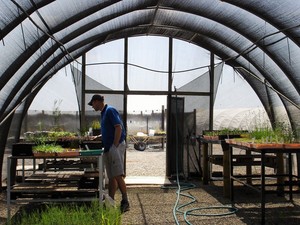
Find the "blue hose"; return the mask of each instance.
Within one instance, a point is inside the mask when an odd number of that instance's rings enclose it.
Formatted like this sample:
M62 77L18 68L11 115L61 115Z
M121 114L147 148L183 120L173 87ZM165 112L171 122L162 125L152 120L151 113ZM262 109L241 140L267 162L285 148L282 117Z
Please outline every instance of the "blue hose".
M189 190L194 188L197 186L191 183L181 183L177 181L177 185L175 186L163 186L160 188L166 188L164 189L173 188L173 189L177 188L176 195L177 193L177 198L175 204L173 208L173 216L177 225L179 225L179 222L177 217L177 213L179 213L183 215L186 223L192 225L192 223L188 221L188 216L212 216L210 217L217 216L225 216L235 214L238 210L237 208L230 206L222 205L218 206L214 206L202 207L194 208L183 211L180 209L182 208L190 205L196 202L196 198L193 196L189 194L183 193L183 191ZM220 213L215 213L211 214L205 213L195 213L195 211L207 210L208 209L228 209L228 212ZM179 205L179 201L181 196L191 199L191 201L187 203Z
M182 191L185 191L196 187L197 186L191 183L184 183L180 184L179 176L178 161L178 132L176 132L176 174L177 188L176 195L177 193L177 198L175 204L173 208L173 216L177 225L179 225L179 222L177 216L177 212L178 212L184 215L184 219L186 223L192 225L187 218L189 216L225 216L233 214L235 214L238 210L237 208L230 206L218 206L200 207L191 209L184 211L180 211L180 209L187 206L192 204L196 201L195 197L189 194L182 193ZM215 214L209 214L193 213L196 211L200 211L205 209L228 209L228 212ZM179 204L180 196L183 196L191 199L191 201L187 203L180 205ZM176 103L176 115L175 130L178 131L177 124L177 118L178 120L177 111L177 100ZM176 87L174 87L175 91L176 99L177 97L177 92ZM166 185L161 187L166 188Z

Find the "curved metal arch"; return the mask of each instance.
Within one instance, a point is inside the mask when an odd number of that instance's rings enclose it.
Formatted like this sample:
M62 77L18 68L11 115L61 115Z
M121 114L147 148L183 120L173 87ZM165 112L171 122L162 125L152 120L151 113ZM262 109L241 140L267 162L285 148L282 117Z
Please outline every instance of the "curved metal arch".
M75 17L78 15L74 16ZM289 73L284 73L287 74ZM186 12L186 11L185 10L185 12ZM232 27L231 28L232 30ZM241 34L241 33L240 32L240 34ZM277 64L278 64L278 63L277 62Z
M17 57L15 61L11 63L11 64L4 72L1 77L2 82L0 84L0 92L2 89L6 84L13 76L22 66L29 58L33 56L36 51L40 48L41 43L45 43L46 42L48 38L45 36L46 37L42 37L34 43L25 51Z
M268 98L263 98L263 95L260 95L258 91L259 90L261 90L261 88L266 88L264 84L259 81L258 81L255 79L249 79L249 76L243 76L243 73L240 73L253 89L256 93L258 97L261 101L265 109L272 124L274 124L275 120L274 121L275 116L273 112L270 107L269 100ZM205 43L199 44L197 45L203 48L210 49L212 50L223 58L227 58L230 56L223 54L225 53L219 50L221 49L218 49L214 48L214 45L209 46L212 48L207 48L208 45L206 41ZM231 61L231 63L229 62L226 63L234 67L242 67L246 68L246 66L235 61ZM287 107L286 108L284 104L283 105L286 110L286 113L289 115ZM118 39L123 37L115 37L115 39ZM202 41L204 40L202 39L201 39Z
M260 66L256 63L250 58L246 55L245 55L242 57L246 60L256 68L260 73L263 77L268 78L268 80L273 87L278 90L282 93L284 93L284 91L280 85L273 82L274 79L263 70L261 66ZM234 50L232 51L238 52L238 49L231 45L225 42L220 38L217 38L220 37L222 37L217 35L215 37L204 35L203 36L199 34L199 40L196 40L197 39L194 35L194 39L193 41L189 40L189 42L193 42L195 45L199 45L199 41L201 42L202 38L206 36L218 42L219 43L221 43L229 49ZM130 35L133 35L136 30L132 31L132 33L131 33L127 30L121 30L118 36L116 33L114 39L123 38L123 33L130 33ZM152 26L152 30L153 34L158 34L163 36L163 34L161 33L155 33L154 30L155 32L154 26ZM291 98L294 96L289 96L290 99L294 101L297 101L297 99ZM189 32L191 30L184 30L185 32ZM212 50L208 48L204 46L205 49ZM245 64L243 67L247 68ZM172 27L173 30L176 28ZM232 56L228 56L231 58L232 58Z
M34 54L39 48L41 46L49 39L48 35L44 34L37 40L28 47L27 50L22 53L11 65L3 74L4 74L1 78L3 82L1 82L0 87L0 91L3 87L13 75L30 57L34 55ZM115 15L114 15L110 17L106 17L105 19L101 19L94 21L83 27L81 27L74 31L70 33L61 40L60 43L65 44L70 41L77 37L77 36L82 34L90 29L100 25L113 19L115 19ZM66 28L71 25L73 24L71 23L78 21L79 19L75 21L70 19L71 20L65 21L64 21L56 26L55 28L51 29L51 32L54 33L58 32ZM132 11L128 10L126 11L125 11L121 14L119 16L127 14L131 12ZM115 2L121 1L119 0L115 0ZM86 13L86 17L90 15ZM139 10L140 8L136 9Z
M293 29L291 29L291 27L287 28L282 26L282 24L278 23L275 22L278 15L273 14L275 15L268 14L268 12L263 10L263 8L253 7L253 1L248 1L228 0L221 0L227 3L243 9L249 12L267 22L273 26L286 36L288 38L294 42L299 48L300 46L300 41L298 37L299 36L294 33L293 34ZM279 65L284 65L284 69L281 69L291 82L297 91L299 96L300 92L300 90L299 81L298 84L295 80L295 76L299 72L294 70L290 71L290 66L283 63L278 59L276 64ZM296 25L299 29L300 25L300 24ZM261 4L264 1L260 1ZM273 56L276 57L276 54ZM263 12L265 13L260 13Z
M300 89L299 85L295 80L295 79L292 74L294 74L297 71L292 71L293 73L291 73L290 68L291 67L287 65L280 60L276 55L269 51L267 47L266 47L262 44L257 43L257 41L254 37L250 37L245 31L245 30L240 29L236 29L224 20L224 21L218 18L214 17L213 17L209 14L212 12L204 12L207 14L199 14L199 10L198 12L197 9L193 8L189 8L185 7L188 8L184 11L180 10L180 12L183 12L206 18L216 22L216 23L221 24L226 27L236 32L247 39L258 47L272 59L276 65L280 66L279 67L288 78L299 94L300 93ZM277 27L273 26L272 24L268 22L271 25L279 31ZM245 9L245 11L247 11L252 14L252 13ZM242 52L242 50L238 51L236 52ZM297 44L297 41L293 43ZM256 16L255 14L252 15Z
M28 79L31 74L32 74L36 67L36 69L44 62L42 61L36 61L35 64L35 66L32 66L31 69L33 71L29 71L25 72L29 75L27 77L23 77L23 79ZM51 48L51 51L48 50L47 52L47 57L46 54L44 54L42 58L47 58L48 55L50 57L55 50L56 52L56 49L60 46L56 45L58 47L54 48L56 47ZM18 89L19 91L20 86L18 85L17 84L15 89L17 93ZM6 104L9 104L11 99L9 97L6 102ZM85 40L85 42L88 41L89 43L89 40ZM10 95L12 96L16 93L12 94ZM82 46L83 45L79 46L78 47L78 48ZM43 76L42 74L41 78ZM110 31L109 33L111 33ZM21 83L20 84L21 86Z
M62 24L60 24L61 30L62 28L63 30L64 26L65 28L68 23L66 23L65 26ZM80 33L83 33L84 31L84 29L81 29ZM93 23L97 25L97 21L93 21ZM90 26L87 26L86 30L91 28L90 27ZM73 35L77 32L75 30L75 33ZM231 27L230 27L231 29L233 28ZM121 15L120 13L119 16ZM76 17L75 15L74 17ZM113 18L115 18L114 16ZM242 34L241 32L240 34ZM66 36L65 38L67 38Z
M65 21L62 21L59 25L52 29L51 30L55 33L60 30L64 29L65 27L78 21L96 12L112 5L118 2L123 1L121 0L109 0L111 1L106 1L98 4L86 10L81 12L81 13L74 16ZM9 24L3 29L1 31L0 35L0 39L2 39L22 22L29 17L27 16L30 15L35 12L35 11L48 5L56 1L54 0L41 0L40 2L36 3L35 2L35 6L32 6L24 12L18 17L17 17ZM16 7L18 7L18 3L15 3ZM21 5L20 7L18 8L23 9Z
M25 73L19 81L15 86L13 90L11 91L10 96L6 99L1 111L0 112L0 113L4 113L3 110L6 110L11 102L11 101L18 91L19 91L23 84L23 81L29 79L29 78L33 73L34 75L34 71L38 69L41 64L44 63L45 58L46 59L49 59L47 58L52 57L52 55L60 46L60 45L56 43L55 46L54 46L49 49L35 62L31 65L30 69L25 72ZM68 39L63 41L69 41L77 37L75 36L70 36L69 34ZM83 41L88 42L93 41L93 38L88 38L90 39L86 39ZM9 79L10 78L9 75L11 76L11 73L5 77ZM19 68L14 67L10 67L15 70ZM31 88L35 85L33 84L28 86ZM72 34L74 35L78 33L76 32ZM106 36L110 33L108 33L104 35ZM26 60L23 58L21 58L21 60ZM135 27L138 24L134 24ZM38 42L34 43L37 44ZM38 47L37 45L34 46ZM80 35L82 33L81 31ZM100 35L103 36L103 34ZM32 54L34 54L33 51ZM40 59L44 59L44 60L42 60Z
M239 73L248 83L252 88L255 93L260 100L263 106L266 111L269 118L271 122L276 122L274 121L275 115L273 114L273 110L270 110L269 106L270 106L268 98L264 98L264 94L260 94L261 89L265 88L264 84L250 76L246 76L244 72L239 71ZM214 53L222 58L227 58L230 56L225 53L221 49L216 47L216 45L211 44L211 43L210 39L200 38L201 41L198 42L198 46L200 46L203 48L209 46L209 49L213 50ZM236 60L231 60L233 61L228 61L225 63L234 68L239 67L247 69L246 65L243 64L243 63ZM258 71L260 71L260 68L258 68ZM286 107L285 110L287 111ZM245 60L245 61L249 62L246 60Z
M4 27L5 28L1 30L0 35L0 40L1 40L9 33L14 29L27 18L27 15L23 13L18 17L14 17L16 18L10 23ZM28 9L25 11L29 14L31 14L35 12L37 8L38 9L41 8L55 1L55 0L43 0L35 4L37 6L32 6Z
M249 76L245 75L245 71L242 71L238 69L237 70L242 77L246 80L258 97L263 105L264 109L265 109L269 119L270 119L271 124L274 125L276 121L275 118L274 110L272 109L273 105L269 103L269 98L265 97L264 99L264 94L260 94L260 91L263 89L267 90L265 85L259 81L255 79L249 79ZM288 117L292 127L293 128L295 129L297 127L297 123L296 122L297 116L292 116L290 111L285 100L280 96L279 97L285 110L285 112ZM245 68L245 66L237 61L233 61L225 63L235 68L240 67ZM228 57L228 55L223 55L224 53L218 49L213 45L211 45L210 48L213 49L216 54L221 56L224 57ZM205 42L200 46L204 48L210 44L206 42Z
M73 37L69 36L69 40L73 40L72 39L74 36ZM263 74L263 71L260 72ZM194 32L193 30L192 32ZM14 68L16 68L15 66ZM123 31L124 31L124 30L123 29ZM76 33L76 32L75 31L75 33ZM73 35L74 35L74 34L73 33ZM22 59L23 59L23 58L22 57ZM252 64L253 64L253 63L252 62ZM274 84L273 83L273 85L274 85ZM17 84L17 86L18 86L18 85Z
M263 14L259 12L262 11L263 8L253 7L254 4L249 3L252 1L227 0L221 0L221 1L234 5L247 11L257 16L258 17L262 18L262 19L275 27L292 40L293 40L293 42L297 44L298 47L300 47L300 42L298 36L294 34L293 33L291 29L284 27L280 24L274 22L279 15L272 15L267 13L269 12L265 11L264 10L265 13ZM260 1L260 3L263 3L263 1ZM298 28L300 25L300 23L299 25Z
M49 38L46 34L44 34L37 40L33 43L20 55L19 56L3 74L1 78L3 82L0 83L0 91L3 87L13 75L27 60L29 58L39 49L39 47L43 45ZM82 12L78 15L74 16L71 18L65 21L63 21L55 27L51 29L51 33L55 33L60 31L66 28L76 22L88 16L92 13L94 13L98 11L114 4L122 0L113 0L111 1L107 1L101 4L99 4L95 7L89 9ZM21 14L25 16L22 21L26 19L32 12L33 14L32 10L30 10L25 13ZM81 33L81 34L85 32L82 28ZM43 6L41 3L41 7Z
M49 49L36 61L31 65L30 69L27 70L22 77L17 83L11 91L9 96L5 101L1 110L0 111L0 115L4 113L8 108L9 110L9 104L10 106L12 100L17 93L21 88L23 85L23 81L29 79L32 74L34 74L37 69L44 63L45 59L51 58L52 57L54 52L59 49L60 45L56 43L56 44ZM106 34L101 34L100 36L98 35L95 37L83 40L85 41L83 42L89 44L89 43L94 41L95 40L105 40L108 33ZM85 45L83 44L75 44L75 47L73 47L74 51L80 48ZM32 85L26 84L29 88L29 90L33 88L36 84L30 84ZM35 80L37 84L36 76L37 77L43 77L43 75L39 76L40 75L35 75L34 81ZM47 68L49 70L48 66L53 64L48 62ZM48 73L47 72L46 70L44 74ZM83 54L84 52L80 53ZM100 38L103 37L105 38Z
M34 76L36 77L33 79L35 80L31 81L32 85L27 84L27 90L29 90L30 92L31 88L37 83L33 82L34 81L39 82L38 81L40 80L36 78L39 77L40 77L40 79L44 76L51 67L49 65L53 65L56 63L51 62L46 66L46 67L42 69L43 70L37 73L39 74ZM85 45L90 43L90 40L85 40L85 41L81 43L81 45L78 44L75 46L72 47L78 49ZM39 67L43 62L41 61L37 66L38 61L34 64L36 64L35 68L33 67L30 69L34 70L34 69ZM95 41L95 46L99 44L99 38L98 36L93 39L98 41L96 43ZM61 54L60 59L55 59L56 62L57 62L64 57L64 54ZM52 54L53 52L48 51L47 54L48 56L52 56ZM32 71L27 71L27 72L30 77L31 72L34 72ZM11 99L7 99L6 103L9 104L9 103ZM24 90L25 94L21 95L22 96L27 95L26 90ZM19 89L17 85L15 90L18 91ZM54 47L53 49L52 47L51 50L55 51ZM79 53L80 56L83 53ZM21 99L24 97L20 97ZM92 48L92 46L89 47ZM74 49L73 49L74 51L76 50ZM59 47L58 45L57 48ZM64 66L63 64L62 67ZM66 62L65 64L67 64ZM12 94L11 96L13 96ZM87 49L86 50L87 52ZM45 58L45 55L44 56Z
M37 61L31 66L32 67L23 74L23 79L18 82L13 89L9 95L6 99L1 109L0 114L1 115L0 119L0 123L23 101L25 97L29 95L33 88L39 88L39 85L44 85L45 82L40 82L43 80L47 80L57 72L57 71L65 66L73 60L63 63L57 67L56 71L52 72L45 77L45 76L51 69L55 65L59 62L65 57L65 54L62 52L56 56L46 65L39 71L35 75L33 79L29 82L18 96L17 101L16 99L15 104L11 105L11 102L15 97L20 90L23 85L24 85L22 81L30 78L30 76L45 62L42 60ZM52 56L55 51L59 48L59 45L48 50L44 55ZM75 57L81 56L85 52L79 52ZM73 49L75 50L83 46L78 46ZM89 44L91 40L86 40L87 44Z

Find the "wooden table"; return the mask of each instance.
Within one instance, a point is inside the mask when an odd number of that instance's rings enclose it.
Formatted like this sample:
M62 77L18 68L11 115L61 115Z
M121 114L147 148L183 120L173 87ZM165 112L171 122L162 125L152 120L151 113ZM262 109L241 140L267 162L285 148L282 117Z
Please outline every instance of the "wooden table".
M210 166L213 156L213 154L208 151L208 147L210 143L210 145L217 144L221 145L223 154L221 160L223 160L217 164L223 166L223 197L230 198L231 183L230 180L230 172L231 170L230 165L237 166L242 166L246 167L246 172L247 176L246 180L247 184L252 184L252 166L260 165L260 161L256 161L261 157L257 155L252 155L250 151L246 151L245 154L237 155L232 155L232 149L228 143L223 139L209 139L201 138L202 147L203 155L202 159L203 171L203 184L207 184L209 183L211 171L210 170ZM268 167L273 167L275 166L273 162L275 157L271 156L266 156L269 160ZM230 164L230 158L233 161Z
M210 179L210 165L209 165L211 156L209 153L208 148L209 144L220 144L222 148L223 152L223 163L222 161L223 169L223 193L224 197L230 197L230 177L229 156L229 145L224 141L226 140L210 140L202 138L201 140L203 152L203 158L202 156L203 162L202 161L203 169L203 184L208 184L208 183Z
M265 193L275 193L280 194L289 193L289 199L292 200L292 194L299 191L293 191L293 185L299 186L299 176L293 175L292 172L292 153L300 153L300 145L296 146L289 146L284 144L275 146L271 144L259 145L252 144L247 145L240 143L232 143L228 140L226 141L229 146L230 173L230 197L233 205L234 203L234 181L239 182L259 192L261 197L261 224L265 224ZM244 180L248 178L247 174L245 175L235 175L233 172L233 148L238 148L245 151L251 153L249 154L256 153L261 158L260 162L261 174L256 177L260 178L260 185L257 186L251 185L244 181ZM266 174L266 161L268 154L275 154L277 158L277 170L276 174ZM266 178L269 177L277 178L275 184L268 184L268 188L271 185L278 188L275 190L266 190ZM283 154L285 154L288 156L287 161L288 169L288 173L285 173L284 169ZM293 183L293 178L296 179L296 185L294 181ZM289 190L285 190L285 186L287 186ZM287 178L287 181L284 179Z
M102 153L97 155L90 155L64 156L61 157L57 156L38 156L40 157L32 156L8 156L7 161L7 215L8 223L10 220L10 207L11 203L26 202L49 202L80 201L93 201L96 197L86 197L85 193L95 193L99 200L102 202L103 190L103 165L102 158L103 150ZM44 161L47 159L60 160L64 159L68 160L96 158L97 158L97 177L99 177L99 182L96 189L91 188L89 189L79 189L78 185L75 181L80 177L79 171L75 169L66 171L64 172L62 168L50 171L39 171L39 174L35 169L35 161L38 159L43 159ZM28 176L28 180L23 177L22 182L14 185L11 182L11 162L18 159L22 160L22 166L24 170L26 161L32 161L33 167L32 175ZM56 193L61 194L67 192L76 193L76 197L72 198L68 196L67 198L46 198L34 197L34 194L39 194L46 195L50 193ZM18 199L12 199L10 195L15 194L32 194L32 198ZM65 184L61 184L62 180L64 180ZM84 195L80 197L80 193ZM43 182L37 182L37 180L41 181Z

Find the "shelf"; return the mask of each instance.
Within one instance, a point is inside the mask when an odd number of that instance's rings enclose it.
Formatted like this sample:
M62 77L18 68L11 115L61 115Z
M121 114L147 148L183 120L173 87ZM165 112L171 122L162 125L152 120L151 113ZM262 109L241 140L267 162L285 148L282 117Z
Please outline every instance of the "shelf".
M100 201L103 199L98 197L103 195L103 179L104 175L102 157L102 153L97 155L91 156L88 155L76 157L72 156L68 157L43 157L45 163L39 164L39 169L31 171L31 174L26 176L22 175L22 182L11 185L11 166L13 160L23 159L21 168L25 170L27 168L25 164L30 162L31 159L34 166L36 157L31 156L8 156L7 161L7 218L10 218L10 207L11 203L32 202L62 202L85 201L91 201L97 199ZM84 160L95 159L96 159L92 167L92 163L83 163Z
M233 165L236 166L256 166L261 165L260 156L258 155L232 155L233 159ZM267 155L265 158L265 164L267 167L276 168L276 156L271 155ZM218 165L223 166L223 155L213 155L209 156L209 162Z

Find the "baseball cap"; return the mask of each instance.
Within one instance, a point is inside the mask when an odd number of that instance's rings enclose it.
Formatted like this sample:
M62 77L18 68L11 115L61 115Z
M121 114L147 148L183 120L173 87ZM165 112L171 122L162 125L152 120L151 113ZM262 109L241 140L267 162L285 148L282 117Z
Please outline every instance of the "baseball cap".
M92 98L88 104L88 105L92 106L93 101L97 100L102 101L104 100L104 97L100 95L96 94L97 95L93 95Z

